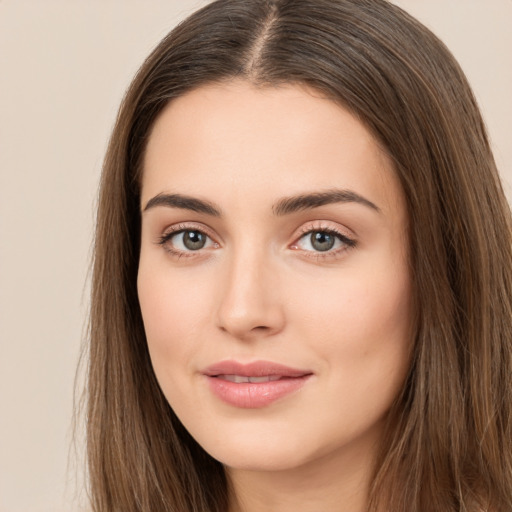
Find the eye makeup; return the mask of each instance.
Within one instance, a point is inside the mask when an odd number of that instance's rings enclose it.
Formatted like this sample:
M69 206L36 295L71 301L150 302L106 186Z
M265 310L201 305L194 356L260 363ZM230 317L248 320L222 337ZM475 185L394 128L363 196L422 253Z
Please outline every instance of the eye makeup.
M334 227L325 220L304 224L293 237L294 241L287 247L291 250L296 251L306 258L312 258L316 260L329 258L334 259L341 257L345 252L357 246L357 241L351 236ZM222 247L216 240L216 236L204 224L190 223L181 223L170 227L158 238L156 243L172 256L178 259L204 257L206 253Z

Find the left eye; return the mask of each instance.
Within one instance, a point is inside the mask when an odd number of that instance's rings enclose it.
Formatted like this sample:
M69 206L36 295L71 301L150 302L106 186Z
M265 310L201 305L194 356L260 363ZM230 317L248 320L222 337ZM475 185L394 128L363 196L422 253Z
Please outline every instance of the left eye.
M198 230L183 230L172 234L172 235L167 238L166 242L172 244L173 248L179 251L187 252L188 251L197 251L212 246L213 242L206 234Z
M354 242L341 234L334 232L322 230L314 230L316 231L311 231L303 235L296 244L297 248L308 251L325 252L345 246L353 246Z

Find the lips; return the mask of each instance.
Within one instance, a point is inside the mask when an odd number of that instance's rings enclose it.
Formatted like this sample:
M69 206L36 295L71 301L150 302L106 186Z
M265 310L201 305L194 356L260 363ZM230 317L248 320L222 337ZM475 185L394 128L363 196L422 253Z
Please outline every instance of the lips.
M313 374L310 370L298 369L267 361L259 361L248 364L242 364L235 361L222 361L205 369L203 373L208 382L211 391L224 402L232 406L242 408L257 408L264 407L299 390Z

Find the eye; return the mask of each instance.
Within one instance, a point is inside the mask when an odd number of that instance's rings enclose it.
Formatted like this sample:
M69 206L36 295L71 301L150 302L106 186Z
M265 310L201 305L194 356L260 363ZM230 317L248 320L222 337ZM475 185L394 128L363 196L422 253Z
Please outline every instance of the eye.
M198 229L187 229L178 227L178 229L163 235L159 240L159 244L163 245L170 253L180 254L194 252L209 248L218 246L206 233Z
M306 251L323 253L330 252L335 252L355 246L357 242L334 230L320 229L322 230L311 230L302 235L292 247L292 248Z
M179 245L181 247L176 247L182 250L188 250L195 251L204 248L208 240L208 236L199 231L195 230L186 230L174 235L171 239L175 245Z

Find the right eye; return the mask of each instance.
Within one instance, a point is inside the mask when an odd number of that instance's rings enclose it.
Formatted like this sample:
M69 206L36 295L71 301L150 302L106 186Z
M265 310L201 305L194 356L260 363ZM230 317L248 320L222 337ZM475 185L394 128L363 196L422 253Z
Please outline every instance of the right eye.
M179 232L171 237L173 244L177 249L186 251L187 250L194 251L202 249L206 246L208 241L212 242L207 235L200 231L196 230L187 230L185 231Z
M181 229L164 234L158 242L165 247L170 253L181 255L206 249L219 246L205 232L198 229Z

